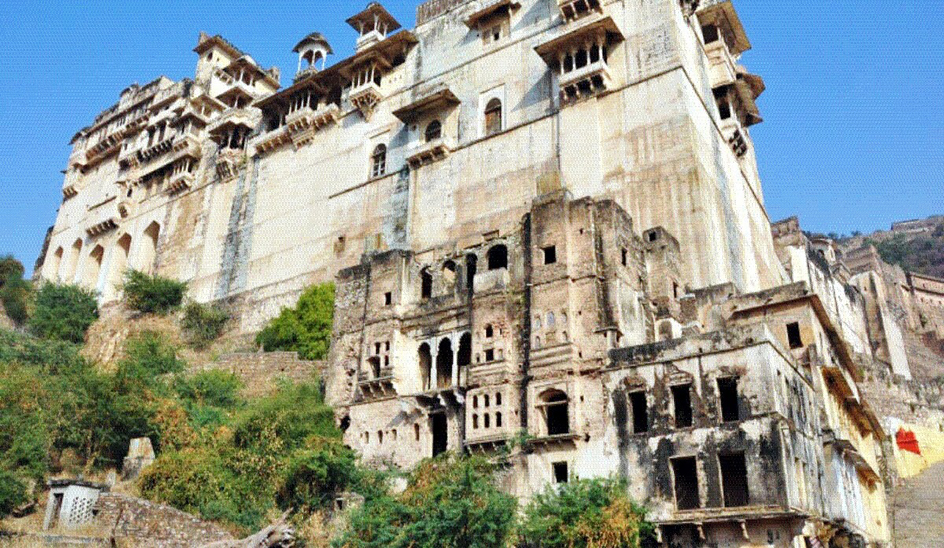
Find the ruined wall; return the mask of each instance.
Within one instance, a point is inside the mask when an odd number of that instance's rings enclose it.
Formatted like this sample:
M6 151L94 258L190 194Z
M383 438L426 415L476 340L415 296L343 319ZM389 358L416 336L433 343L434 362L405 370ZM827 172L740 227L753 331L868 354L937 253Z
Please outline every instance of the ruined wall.
M260 352L256 353L234 353L221 355L217 360L192 366L187 370L191 373L216 370L232 373L244 383L243 396L254 397L264 395L276 389L279 382L286 381L295 383L312 381L319 378L325 370L325 362L301 360L296 352Z
M234 540L233 536L222 528L170 507L115 493L104 493L97 499L97 520L119 544L129 542L139 547L187 548L224 540Z

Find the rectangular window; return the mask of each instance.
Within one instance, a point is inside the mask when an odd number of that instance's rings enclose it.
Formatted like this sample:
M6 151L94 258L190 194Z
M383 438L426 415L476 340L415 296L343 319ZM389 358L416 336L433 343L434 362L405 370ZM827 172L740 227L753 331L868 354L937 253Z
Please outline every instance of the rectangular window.
M633 433L643 433L649 431L647 400L645 392L634 392L629 395L632 411Z
M749 495L745 455L741 453L725 455L719 455L719 465L721 470L721 474L724 502L725 507L740 507L749 505Z
M786 327L790 349L798 349L804 346L801 335L800 330L799 324L796 322L788 324Z
M544 260L544 264L547 265L553 264L557 262L556 250L556 246L549 246L544 248L543 247Z
M621 250L621 261L623 267L628 266L628 254L627 250L624 248L622 249Z
M700 507L700 501L698 485L697 463L695 457L684 457L671 460L674 479L674 486L677 510L688 510L695 509Z
M722 422L735 422L739 420L738 397L738 379L733 377L732 378L718 379L718 391L720 403L721 416Z
M676 427L680 428L684 428L692 426L693 419L690 389L691 391L691 385L685 385L681 386L675 386L671 388L673 399L674 414Z
M713 25L702 26L702 30L705 44L709 44L718 41L719 37L719 33L717 27Z
M488 349L484 351L485 356L485 360L486 362L490 362L494 361L495 357L494 356L494 350L492 349Z
M568 466L567 462L557 462L552 464L552 468L554 477L554 482L558 484L568 483L569 477L568 470Z
M390 306L392 303L392 293L390 292L386 292L384 296L385 307L386 306Z

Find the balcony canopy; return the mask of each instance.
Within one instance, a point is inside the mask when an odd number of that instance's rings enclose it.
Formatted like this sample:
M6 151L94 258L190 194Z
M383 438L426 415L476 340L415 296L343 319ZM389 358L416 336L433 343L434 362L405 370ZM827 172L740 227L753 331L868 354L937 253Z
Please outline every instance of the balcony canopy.
M549 66L556 67L558 60L558 55L563 52L567 52L575 44L585 44L587 40L595 35L604 35L608 44L623 40L623 33L611 16L604 16L578 26L552 39L537 46L535 50Z
M395 116L405 123L408 123L426 112L443 110L444 109L462 103L448 87L444 87L428 93L414 100L393 112Z
M711 25L718 27L732 54L738 55L753 48L744 28L731 1L713 0L706 0L702 2L702 6L697 12L699 23L704 26Z
M478 2L475 10L465 18L464 22L470 28L477 28L480 22L498 14L503 14L519 8L521 4L518 0L482 0Z

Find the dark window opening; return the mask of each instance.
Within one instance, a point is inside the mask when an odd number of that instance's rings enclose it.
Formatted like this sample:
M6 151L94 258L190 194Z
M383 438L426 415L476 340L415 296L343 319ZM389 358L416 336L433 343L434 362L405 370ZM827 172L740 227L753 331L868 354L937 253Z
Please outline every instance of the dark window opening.
M448 447L448 427L446 415L442 412L431 416L431 425L433 441L432 450L432 456L434 457L447 451Z
M586 50L581 49L577 51L575 58L575 64L576 68L581 68L587 65L588 61L588 55Z
M487 412L485 415L484 413L484 428L490 428L490 416Z
M680 428L684 428L692 426L692 420L691 387L689 384L682 386L675 386L671 388L673 398L675 422L676 427Z
M655 242L658 238L658 233L655 231L653 231L648 234L648 241L651 242Z
M432 377L432 365L431 350L428 344L424 343L420 347L418 352L422 389L423 391L431 389L430 381Z
M457 365L461 367L470 365L472 361L472 337L470 333L464 333L460 339L459 347L457 357Z
M485 394L483 398L484 398L484 407L486 407L486 408L490 406L490 396L487 394Z
M738 397L738 382L737 378L726 378L724 379L718 379L718 387L721 411L721 417L723 422L735 422L739 420Z
M493 326L490 324L485 327L485 337L488 338L492 338L494 335L494 330Z
M554 482L558 484L567 483L569 479L568 466L567 462L556 462L552 464L552 469L554 478Z
M429 271L424 269L421 273L421 297L423 300L427 300L431 298L432 294L433 278Z
M649 431L648 408L646 394L645 392L633 392L629 396L632 409L633 433L643 433Z
M478 429L479 427L478 415L477 414L473 414L472 419L472 425L473 429Z
M495 422L495 426L498 428L502 427L502 415L499 411L496 415Z
M569 425L568 397L565 393L558 391L553 391L543 397L545 406L547 435L552 436L568 434L570 432Z
M496 406L500 406L502 403L502 397L501 393L496 393L495 396L495 404Z
M694 457L672 459L672 466L674 478L674 486L677 510L688 510L695 509L700 507L700 500L698 486L697 463Z
M800 331L799 323L794 322L789 324L786 326L789 344L791 349L798 349L804 346Z
M622 249L621 250L621 263L623 267L628 266L628 254L627 250L624 248Z
M425 131L425 138L426 142L434 141L440 139L442 135L442 124L437 120L433 120L427 127Z
M508 255L506 246L502 245L497 245L489 249L487 256L488 262L488 270L496 270L508 267Z
M419 424L415 424L413 425L415 441L419 441L420 439L420 428Z
M372 163L371 176L376 177L383 176L386 172L386 159L387 149L385 145L381 144L374 149L372 156Z
M385 306L390 306L392 303L392 293L390 292L386 292L384 296L384 300Z
M673 298L678 299L679 295L679 287L678 283L674 282L673 283Z
M474 287L474 279L476 274L477 268L477 256L471 254L466 257L467 281L467 287L469 294L473 293Z
M739 454L719 455L719 464L721 471L721 476L725 507L736 507L747 506L749 503L749 494L747 476L746 461L743 453L737 453Z
M546 265L555 264L557 261L556 246L549 246L544 248L543 247L544 263Z
M376 379L380 377L381 369L381 365L380 358L375 356L376 357L370 357L368 361L372 378Z
M487 104L484 115L485 115L485 132L486 136L493 135L502 132L502 105L500 100L496 98L489 101Z
M718 28L713 25L702 26L702 30L705 44L709 44L715 42L719 40L719 35Z
M436 359L436 384L438 389L445 389L452 385L453 347L450 339L444 339L440 342Z
M493 349L486 349L484 353L485 355L485 360L486 362L490 362L494 361L495 357Z

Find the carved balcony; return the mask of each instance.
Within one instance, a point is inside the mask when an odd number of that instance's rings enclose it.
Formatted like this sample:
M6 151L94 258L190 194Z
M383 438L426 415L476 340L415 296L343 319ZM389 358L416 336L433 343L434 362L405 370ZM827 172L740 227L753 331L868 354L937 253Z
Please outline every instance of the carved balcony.
M167 138L137 152L137 159L140 164L146 163L173 150L174 138Z
M117 205L116 197L112 197L99 204L90 207L88 216L90 223L86 230L87 236L94 237L105 233L117 228L121 218Z
M557 4L561 14L565 20L572 20L597 12L601 12L602 10L599 0L557 0Z
M200 158L202 155L202 146L200 140L194 136L189 134L185 134L176 137L173 141L173 149L175 158L189 157L194 158Z
M227 108L207 126L207 133L212 135L219 132L220 129L229 126L244 126L248 128L253 128L255 124L252 114L246 109Z
M585 96L595 94L610 88L612 84L612 78L608 64L601 58L594 62L588 62L585 66L560 74L559 81L562 101L575 100Z
M122 139L119 134L113 133L104 138L86 151L86 165L91 165L97 163L110 156L116 153L121 149Z
M286 125L292 140L297 148L313 140L315 132L330 124L336 124L340 120L341 114L339 107L334 103L321 106L317 110L306 107L302 107L289 114L286 118Z
M745 131L740 122L734 116L722 121L721 128L722 134L736 155L740 158L746 155L749 150L749 147Z
M216 171L221 181L235 177L238 173L239 168L245 163L245 152L241 149L224 148L219 151L216 162Z
M288 130L288 127L283 125L277 129L268 132L258 137L253 145L255 149L256 153L264 153L272 151L292 142L291 135Z
M74 184L68 184L63 187L62 191L64 200L67 200L76 196L78 193L78 191Z
M734 84L737 79L737 65L728 48L724 41L718 40L705 45L705 49L708 60L710 82L712 89Z
M454 144L443 138L439 138L424 143L418 147L408 155L406 159L411 168L415 169L441 160L448 156L454 149Z
M195 181L195 176L193 173L186 171L182 171L172 175L168 182L166 193L170 195L178 194L192 188Z
M380 86L372 81L368 82L352 88L349 93L348 97L353 107L359 109L366 120L369 118L377 104L382 101L384 97Z

